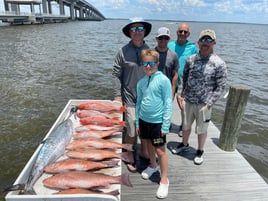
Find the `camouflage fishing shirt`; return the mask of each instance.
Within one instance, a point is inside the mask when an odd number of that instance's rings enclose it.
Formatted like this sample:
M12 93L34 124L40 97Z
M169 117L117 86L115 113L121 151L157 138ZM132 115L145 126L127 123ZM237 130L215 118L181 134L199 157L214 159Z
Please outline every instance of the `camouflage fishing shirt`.
M227 68L225 63L220 57L213 53L206 57L201 57L199 53L189 57L186 63L183 73L183 84L182 88L181 95L184 99L193 104L205 104L212 105L219 99L225 88L227 80Z

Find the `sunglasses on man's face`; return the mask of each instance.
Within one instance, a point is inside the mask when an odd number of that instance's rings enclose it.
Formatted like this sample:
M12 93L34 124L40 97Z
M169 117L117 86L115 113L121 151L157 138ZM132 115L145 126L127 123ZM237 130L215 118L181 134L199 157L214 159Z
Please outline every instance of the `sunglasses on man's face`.
M142 62L143 67L147 67L149 64L150 67L154 67L156 64L156 62L155 61L152 61L148 62Z
M144 27L142 26L135 26L130 28L130 32L135 33L137 31L141 32L144 31Z
M207 42L205 43L210 43L214 42L214 40L208 37L203 38L199 39L199 42L203 43Z
M167 36L161 36L156 39L160 40L167 40L171 39Z
M178 30L178 33L183 34L181 33L188 34L188 31L184 30Z

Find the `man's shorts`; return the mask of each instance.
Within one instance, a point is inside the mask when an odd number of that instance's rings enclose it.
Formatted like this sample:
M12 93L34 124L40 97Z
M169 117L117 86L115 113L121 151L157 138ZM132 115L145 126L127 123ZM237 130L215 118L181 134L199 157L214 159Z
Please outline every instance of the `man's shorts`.
M125 133L130 137L135 137L136 133L135 120L136 118L135 107L126 107L126 110L124 114L124 120L126 124L126 131Z
M165 134L162 138L161 133L161 131L162 123L150 123L146 122L141 119L139 119L140 137L142 139L149 139L152 141L152 145L156 147L158 147L163 146L166 142L166 136Z
M197 105L198 104L192 104L186 101L183 102L184 108L181 112L182 112L182 114L183 130L186 131L186 130L190 130L195 119L196 121L196 125L195 132L198 134L202 134L207 133L208 126L211 118L212 108L209 109L209 110L205 107L206 105L205 104L201 104Z

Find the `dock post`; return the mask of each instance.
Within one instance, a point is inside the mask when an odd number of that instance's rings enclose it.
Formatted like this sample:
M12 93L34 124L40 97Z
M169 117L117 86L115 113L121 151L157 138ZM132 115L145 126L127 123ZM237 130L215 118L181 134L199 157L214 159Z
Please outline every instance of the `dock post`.
M219 141L219 147L225 151L234 151L236 148L238 138L240 131L242 118L245 110L248 98L250 93L250 89L248 87L240 85L236 85L238 86L230 86L229 91L226 107L225 111L223 124L221 129Z

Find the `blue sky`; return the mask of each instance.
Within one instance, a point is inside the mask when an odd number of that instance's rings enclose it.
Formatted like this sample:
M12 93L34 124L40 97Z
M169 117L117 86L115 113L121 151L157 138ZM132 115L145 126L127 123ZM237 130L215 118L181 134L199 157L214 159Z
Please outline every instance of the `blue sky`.
M134 17L142 17L146 19L188 21L201 21L224 22L258 23L263 24L268 24L268 0L196 0L102 0L86 0L101 12L106 18L124 18L126 19ZM3 0L0 0L0 12L3 11ZM54 0L52 3L57 4ZM29 10L29 6L25 9ZM24 11L22 7L20 11Z
M186 21L202 21L225 22L257 23L264 24L268 24L268 0L197 0L106 0L102 1L98 0L86 0L101 12L106 18L129 18L137 16L147 19L175 20Z

